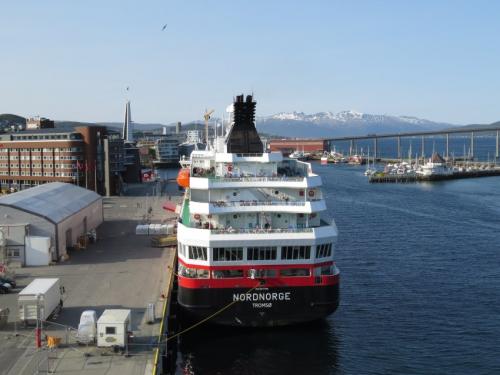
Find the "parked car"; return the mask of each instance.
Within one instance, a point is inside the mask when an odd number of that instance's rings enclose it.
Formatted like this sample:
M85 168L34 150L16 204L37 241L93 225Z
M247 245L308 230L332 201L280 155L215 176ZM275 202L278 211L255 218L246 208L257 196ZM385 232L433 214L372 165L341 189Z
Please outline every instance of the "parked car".
M12 288L11 284L5 283L0 282L0 294L4 294L9 293Z
M6 283L11 285L13 287L11 288L16 288L17 285L16 284L15 280L9 277L1 276L0 277L0 283Z
M85 310L81 315L80 322L78 328L78 332L76 338L78 343L82 344L86 344L95 343L97 339L97 318L96 311L92 310Z

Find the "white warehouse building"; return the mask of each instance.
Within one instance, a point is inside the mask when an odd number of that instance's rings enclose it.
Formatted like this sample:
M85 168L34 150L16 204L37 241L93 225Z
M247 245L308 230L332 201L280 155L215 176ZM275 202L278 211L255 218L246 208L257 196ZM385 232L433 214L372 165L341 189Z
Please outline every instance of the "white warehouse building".
M102 197L94 192L68 183L54 182L41 185L8 195L0 196L0 235L3 239L4 252L9 260L18 261L23 265L37 265L39 261L31 258L39 257L39 249L31 249L32 243L36 244L41 243L49 244L48 257L50 261L58 261L67 254L67 250L76 244L80 236L99 226L103 220L103 214Z

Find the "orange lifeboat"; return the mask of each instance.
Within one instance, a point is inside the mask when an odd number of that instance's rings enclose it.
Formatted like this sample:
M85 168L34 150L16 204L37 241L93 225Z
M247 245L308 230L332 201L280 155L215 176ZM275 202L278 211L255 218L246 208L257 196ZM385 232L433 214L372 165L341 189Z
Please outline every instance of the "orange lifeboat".
M178 185L182 187L187 188L189 187L190 179L190 170L186 168L184 168L180 170L177 177L177 181Z

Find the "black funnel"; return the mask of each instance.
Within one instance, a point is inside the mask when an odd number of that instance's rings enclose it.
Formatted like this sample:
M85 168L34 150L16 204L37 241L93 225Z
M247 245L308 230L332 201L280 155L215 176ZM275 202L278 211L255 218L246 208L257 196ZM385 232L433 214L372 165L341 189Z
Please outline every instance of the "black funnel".
M257 132L255 125L255 110L256 104L251 95L247 95L246 100L244 100L244 95L237 96L233 104L234 109L233 116L234 124L229 133L227 140L227 153L263 153L263 144Z

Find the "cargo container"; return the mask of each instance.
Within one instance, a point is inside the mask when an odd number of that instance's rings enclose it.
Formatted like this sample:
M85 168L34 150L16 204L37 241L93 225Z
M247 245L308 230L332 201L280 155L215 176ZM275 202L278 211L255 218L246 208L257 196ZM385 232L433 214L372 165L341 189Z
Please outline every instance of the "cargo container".
M60 283L58 278L39 278L33 280L30 284L21 291L18 296L19 319L26 324L36 322L37 318L43 320L47 320L52 313L57 309L62 307L61 290Z

